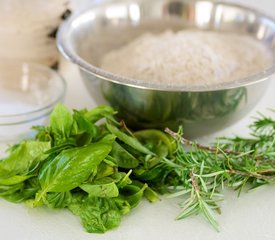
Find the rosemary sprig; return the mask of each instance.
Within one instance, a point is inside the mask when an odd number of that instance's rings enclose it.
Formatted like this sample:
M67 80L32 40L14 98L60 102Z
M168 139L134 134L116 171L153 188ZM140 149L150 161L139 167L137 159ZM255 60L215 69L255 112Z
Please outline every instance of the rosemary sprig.
M174 138L178 146L175 155L175 159L170 160L166 158L163 162L165 168L169 168L170 178L166 176L165 180L166 192L170 193L172 197L183 197L184 201L179 205L182 209L177 219L181 219L201 213L212 225L218 232L219 228L214 212L220 213L218 202L224 199L221 192L224 187L232 188L240 194L244 188L254 188L271 183L275 183L275 120L261 115L259 116L250 127L251 131L251 138L244 138L240 137L230 138L220 138L214 146L206 146L184 138L179 130L178 134L168 129L164 130Z

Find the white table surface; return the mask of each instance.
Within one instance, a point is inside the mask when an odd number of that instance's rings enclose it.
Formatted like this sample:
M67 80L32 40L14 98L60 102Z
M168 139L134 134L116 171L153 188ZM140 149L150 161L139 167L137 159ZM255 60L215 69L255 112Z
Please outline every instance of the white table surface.
M230 240L234 239L241 240L275 240L275 186L267 186L248 193L243 193L239 199L235 193L230 191L225 191L225 201L221 203L222 215L217 217L221 227L221 233L215 232L207 222L200 216L193 217L183 221L178 221L174 220L179 211L177 204L177 200L169 200L163 197L161 202L151 204L144 200L132 213L124 217L120 227L103 235L93 234L86 233L82 227L78 218L74 216L66 210L49 210L44 208L30 209L22 204L13 204L0 199L0 239L7 240L82 240L90 239L97 240L105 239L112 240L165 240L169 239L178 240ZM95 104L84 87L77 70L76 67L64 61L61 68L68 85L67 94L65 100L65 104L72 108L93 108ZM272 81L269 89L262 101L257 105L251 114L255 116L257 111L266 113L268 108L275 108L275 98L273 89L275 89L275 82ZM243 0L238 1L257 8L275 17L275 1L271 0ZM247 134L247 130L245 126L251 121L251 117L247 117L233 126L215 135ZM88 0L79 0L78 8L83 8ZM0 155L5 147L5 143L0 146ZM216 135L208 136L212 138Z

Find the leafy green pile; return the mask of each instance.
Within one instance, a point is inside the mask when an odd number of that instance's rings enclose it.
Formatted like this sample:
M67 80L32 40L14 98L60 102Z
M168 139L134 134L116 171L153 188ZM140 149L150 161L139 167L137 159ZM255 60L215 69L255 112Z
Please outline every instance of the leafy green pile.
M51 115L49 126L43 126L35 127L37 134L33 140L26 140L9 148L9 156L0 162L0 196L12 202L25 202L30 208L44 205L50 208L66 208L79 217L88 232L102 233L119 225L122 217L138 205L143 196L152 202L158 200L157 194L167 194L171 197L180 197L182 202L178 205L182 208L177 220L201 213L212 225L215 229L220 230L215 217L215 212L220 213L218 202L223 199L222 191L225 186L241 192L246 187L254 188L267 184L275 182L275 120L261 115L250 127L251 131L251 138L240 137L219 139L217 143L212 146L205 146L183 138L182 129L176 133L167 128L165 133L158 130L151 129L134 132L130 131L123 122L119 123L114 119L115 112L111 107L105 106L98 107L92 110L74 110L72 114L66 107L58 104Z
M134 137L125 133L127 129L119 131L118 124L113 118L114 110L106 106L96 108L90 111L84 110L71 112L63 106L58 104L51 115L49 127L35 127L38 132L34 140L26 140L10 148L8 157L0 161L0 196L12 202L25 202L28 206L33 207L45 205L50 208L68 208L71 212L80 217L84 226L88 232L102 233L119 225L121 217L137 205L144 195L150 202L158 199L156 194L144 183L130 179L132 169L137 168L156 160L156 154L144 146ZM107 122L97 125L95 123L105 118Z

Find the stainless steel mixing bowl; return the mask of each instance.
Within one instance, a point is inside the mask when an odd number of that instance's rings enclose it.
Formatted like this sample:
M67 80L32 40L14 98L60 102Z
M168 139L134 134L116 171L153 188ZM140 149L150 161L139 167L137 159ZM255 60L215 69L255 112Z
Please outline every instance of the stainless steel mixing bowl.
M237 80L233 82L205 87L179 86L161 86L136 79L131 79L108 72L100 68L101 57L110 51L124 45L132 39L147 31L158 33L170 28L175 31L187 28L247 34L267 45L275 56L275 21L268 17L252 9L233 4L221 3L209 1L163 0L118 0L116 1L107 1L72 17L62 25L58 33L58 47L65 57L79 66L85 83L92 96L98 104L108 102L118 110L120 118L124 119L128 125L134 128L158 128L167 127L177 128L180 124L184 126L186 134L190 136L197 136L207 134L228 126L245 116L258 102L263 95L270 79L274 74L275 70L274 66L247 78Z

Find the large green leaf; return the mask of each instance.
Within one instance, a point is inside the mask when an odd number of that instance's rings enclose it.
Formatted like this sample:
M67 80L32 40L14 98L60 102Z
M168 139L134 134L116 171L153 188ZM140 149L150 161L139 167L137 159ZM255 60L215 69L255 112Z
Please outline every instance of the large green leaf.
M38 195L37 200L42 197L45 193L50 192L65 192L77 187L81 184L96 170L98 165L104 160L111 150L111 146L101 143L95 143L79 148L75 148L63 151L55 158L44 167L39 174L38 178L42 187L42 191Z

